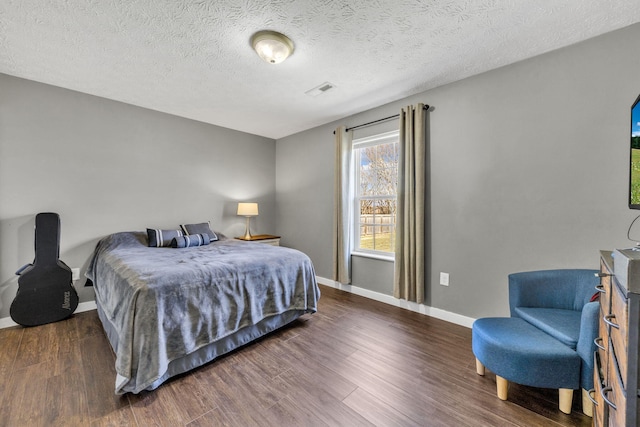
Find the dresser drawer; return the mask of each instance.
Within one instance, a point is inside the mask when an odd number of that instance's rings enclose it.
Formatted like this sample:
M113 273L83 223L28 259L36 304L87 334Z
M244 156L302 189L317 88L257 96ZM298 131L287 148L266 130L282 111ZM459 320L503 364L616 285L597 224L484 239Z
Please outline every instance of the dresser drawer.
M597 289L601 292L599 297L601 308L604 315L609 314L611 304L610 300L612 280L612 274L613 272L609 270L603 260L601 260L600 277L600 285Z
M274 246L279 246L280 242L280 239L278 238L276 239L266 239L258 241L260 243L266 244Z
M625 390L623 386L615 356L615 354L611 353L608 359L608 386L603 391L603 396L608 400L609 412L609 426L612 427L626 426L626 400L627 398Z
M597 347L597 351L600 355L602 363L606 365L606 357L607 347L610 340L610 333L609 335L610 326L604 321L604 316L609 313L604 314L601 310L599 318L599 331L598 336L595 341ZM605 375L605 380L607 376ZM605 370L605 374L606 374L606 369Z
M612 278L611 273L604 261L601 258L600 279L600 284L597 288L600 293L599 296L600 309L599 324L599 336L601 339L598 347L604 346L605 347L608 345L610 333L610 326L605 321L605 316L609 316L611 313L611 298ZM606 363L604 357L602 357L603 363Z
M608 347L610 341L606 333L595 339L596 349L594 353L595 362L594 365L594 386L596 390L596 399L599 403L597 404L608 412L608 408L606 404L604 404L602 400L601 389L605 387L609 382L608 377L607 366L608 357L610 349ZM602 324L606 325L601 316L600 321L602 332ZM603 336L607 336L607 338L603 340ZM606 331L607 327L604 328Z
M594 406L593 411L593 427L603 427L608 426L608 422L609 406L604 402L602 389L605 387L605 381L606 365L603 365L599 352L594 352L594 392L591 396L593 399Z
M612 326L609 331L613 345L619 369L624 387L627 388L625 383L627 376L628 364L627 360L628 348L628 300L618 286L613 285L611 295L611 313L608 319Z

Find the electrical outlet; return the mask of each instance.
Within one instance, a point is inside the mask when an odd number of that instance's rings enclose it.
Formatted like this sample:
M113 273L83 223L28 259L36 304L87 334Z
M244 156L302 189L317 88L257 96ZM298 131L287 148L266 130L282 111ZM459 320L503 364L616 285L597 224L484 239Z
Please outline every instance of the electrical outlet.
M440 285L447 286L449 286L449 273L441 272L440 273Z
M72 280L75 281L80 279L80 268L71 268L72 274Z

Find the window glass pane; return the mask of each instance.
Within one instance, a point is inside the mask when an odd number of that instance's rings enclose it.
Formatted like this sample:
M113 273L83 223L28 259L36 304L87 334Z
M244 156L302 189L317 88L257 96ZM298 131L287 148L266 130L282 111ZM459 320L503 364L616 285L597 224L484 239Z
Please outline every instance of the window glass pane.
M379 195L391 195L395 194L395 186L396 178L395 176L397 163L397 159L395 147L396 144L385 144L376 146L376 159L375 163L376 169L376 179L377 189L376 193Z
M376 214L380 216L384 216L385 218L389 218L394 212L396 202L394 198L381 198L375 200L375 207L374 209Z
M389 252L393 252L393 243L395 227L395 199L389 198L381 198L376 201L374 212L375 212L375 226L374 230L375 238L375 250Z
M367 147L359 150L360 152L359 174L360 180L360 195L367 196L374 195L376 191L376 180L375 151L375 147Z
M365 222L365 218L367 218L367 216L371 216L373 214L374 204L374 200L366 199L361 199L360 202L360 214L362 217L361 222Z
M383 144L372 144L368 142L354 148L354 155L356 170L357 193L355 202L358 210L355 220L356 240L357 249L394 253L395 237L395 226L398 161L399 150L397 142L387 143L391 138L387 138Z

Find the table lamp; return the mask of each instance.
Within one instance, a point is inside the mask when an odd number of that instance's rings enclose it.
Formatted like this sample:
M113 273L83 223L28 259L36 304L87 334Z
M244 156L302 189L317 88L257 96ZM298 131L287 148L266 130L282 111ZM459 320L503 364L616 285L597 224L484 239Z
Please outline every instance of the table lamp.
M246 216L246 228L245 233L243 237L244 240L251 240L250 225L250 220L252 216L258 216L258 203L238 203L237 212L237 216Z

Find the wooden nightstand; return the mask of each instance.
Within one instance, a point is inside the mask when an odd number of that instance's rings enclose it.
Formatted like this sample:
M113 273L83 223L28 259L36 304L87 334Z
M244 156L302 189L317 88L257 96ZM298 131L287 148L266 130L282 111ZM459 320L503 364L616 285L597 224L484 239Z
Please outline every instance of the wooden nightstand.
M235 237L235 239L245 241L249 241L267 244L275 246L279 246L280 240L280 236L264 234L262 235L253 235L250 239L246 239L243 237Z

